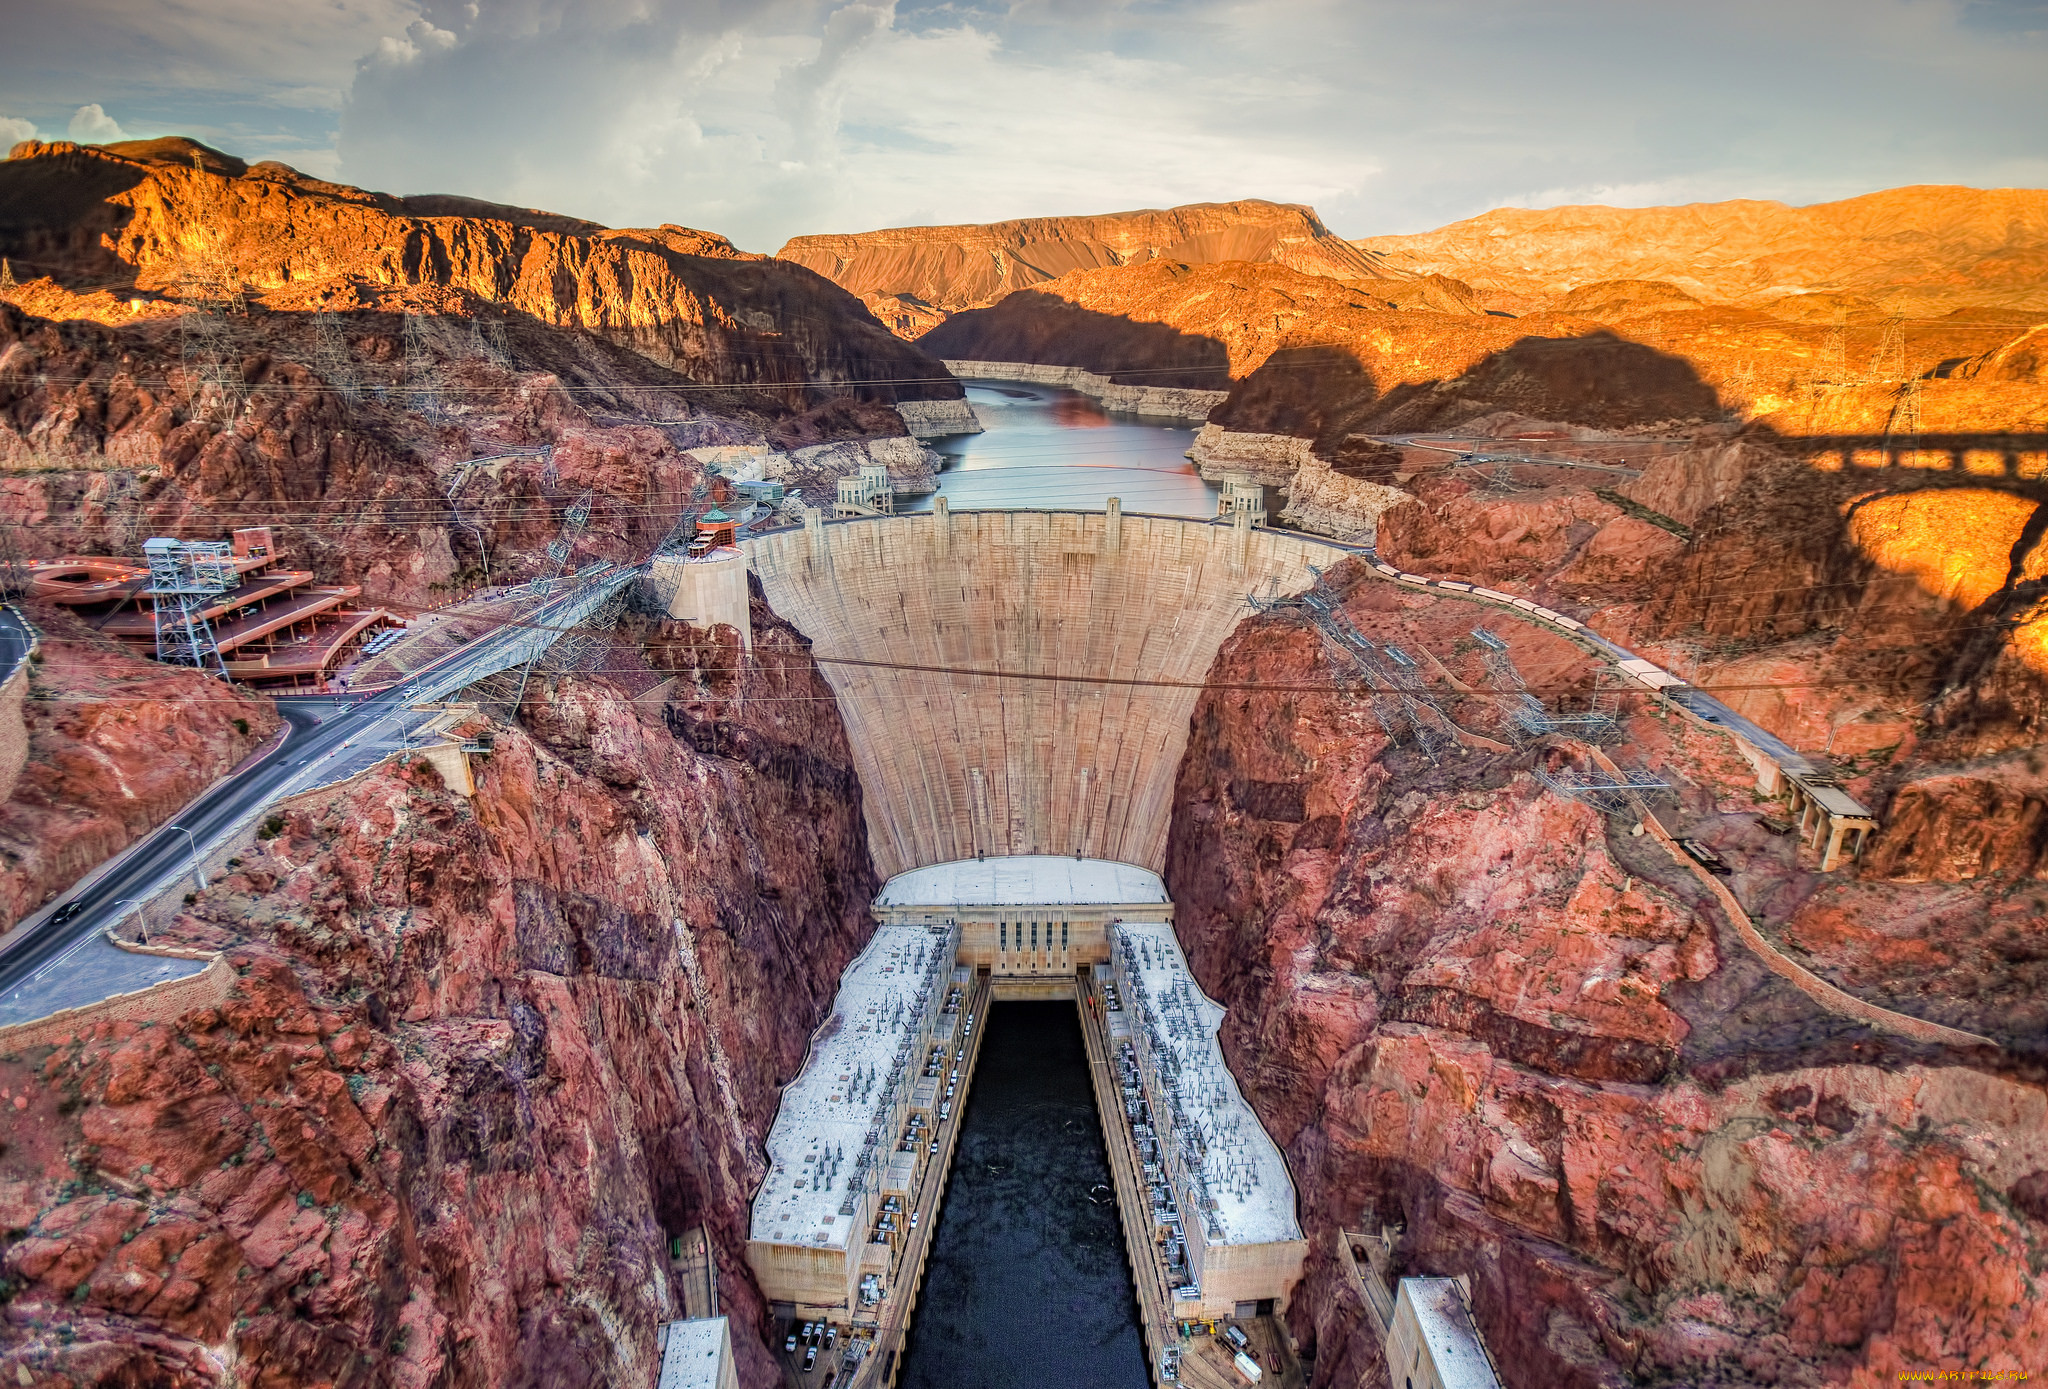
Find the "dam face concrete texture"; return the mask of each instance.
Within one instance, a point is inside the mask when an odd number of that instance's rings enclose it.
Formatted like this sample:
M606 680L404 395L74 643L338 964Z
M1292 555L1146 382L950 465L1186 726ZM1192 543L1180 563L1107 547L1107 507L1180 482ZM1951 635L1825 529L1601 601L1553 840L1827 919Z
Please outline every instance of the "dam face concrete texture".
M1076 854L1162 870L1172 788L1197 695L1221 642L1248 611L1252 591L1300 592L1345 550L1309 537L1187 519L1094 513L1017 511L859 518L772 534L745 543L770 605L813 641L851 737L876 867L885 878L918 867L987 855ZM829 664L832 658L1063 676L1057 681ZM1186 680L1180 688L1086 683L1082 680Z

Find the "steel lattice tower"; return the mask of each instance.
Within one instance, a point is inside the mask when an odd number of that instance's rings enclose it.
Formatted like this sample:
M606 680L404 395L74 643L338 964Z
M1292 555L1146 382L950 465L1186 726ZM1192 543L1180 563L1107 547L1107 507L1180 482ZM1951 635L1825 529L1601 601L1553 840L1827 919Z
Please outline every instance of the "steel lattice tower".
M168 663L190 665L225 676L224 663L204 612L223 594L233 590L240 581L230 543L151 538L143 546L151 575L151 585L145 592L152 598L157 659Z

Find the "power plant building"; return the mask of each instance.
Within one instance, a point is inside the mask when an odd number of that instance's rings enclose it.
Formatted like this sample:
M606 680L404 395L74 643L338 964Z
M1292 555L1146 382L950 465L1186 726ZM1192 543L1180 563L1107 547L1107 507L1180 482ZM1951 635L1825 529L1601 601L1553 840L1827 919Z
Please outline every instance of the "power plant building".
M948 925L884 923L844 974L832 1013L816 1033L805 1068L785 1090L766 1144L769 1172L754 1200L747 1258L768 1300L849 1318L893 1276L902 1232L888 1205L892 1195L914 1189L924 1153L900 1142L914 1114L936 1107L936 1087L919 1079L941 1034L950 1039L953 1015L947 1012L959 932Z
M1151 921L1115 925L1112 973L1123 1015L1111 1035L1126 1063L1126 1115L1144 1135L1155 1222L1175 1229L1174 1253L1182 1253L1186 1281L1173 1291L1173 1314L1187 1318L1245 1316L1282 1309L1300 1275L1307 1247L1296 1217L1295 1194L1283 1157L1240 1093L1223 1057L1216 1032L1226 1012L1196 986L1170 923Z
M990 972L997 999L1073 998L1076 973L1109 961L1111 924L1129 915L1170 922L1173 909L1161 877L1143 867L1104 860L1042 855L1016 855L942 863L901 873L887 882L874 908L884 921L958 923L961 965Z

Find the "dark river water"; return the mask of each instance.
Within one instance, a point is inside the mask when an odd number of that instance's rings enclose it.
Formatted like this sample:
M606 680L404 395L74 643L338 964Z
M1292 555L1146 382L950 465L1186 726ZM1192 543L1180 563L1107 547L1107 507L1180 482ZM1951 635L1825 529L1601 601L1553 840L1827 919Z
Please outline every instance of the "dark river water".
M966 382L967 396L986 432L932 440L930 445L948 459L938 489L954 510L993 508L1103 509L1108 496L1120 497L1124 511L1210 517L1219 491L1201 479L1185 455L1196 431L1143 417L1105 412L1094 399L1065 388L1022 383ZM899 503L899 510L929 510L931 497Z
M1136 1298L1123 1255L1116 1205L1090 1203L1090 1189L1111 1182L1075 1004L1071 1002L1009 1002L994 1005L969 1097L954 1168L898 1382L905 1389L1148 1389Z

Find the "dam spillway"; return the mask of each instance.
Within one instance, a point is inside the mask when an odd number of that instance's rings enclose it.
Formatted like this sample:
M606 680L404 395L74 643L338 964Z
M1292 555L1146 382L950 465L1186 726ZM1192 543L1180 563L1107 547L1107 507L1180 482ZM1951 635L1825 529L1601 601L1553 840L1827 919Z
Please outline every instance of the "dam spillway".
M812 641L850 735L876 867L885 878L926 865L998 855L1076 855L1162 869L1173 783L1200 687L1220 645L1246 613L1250 592L1299 593L1348 550L1317 538L1185 518L1121 515L1113 511L935 512L844 520L747 539L743 546L771 606Z

